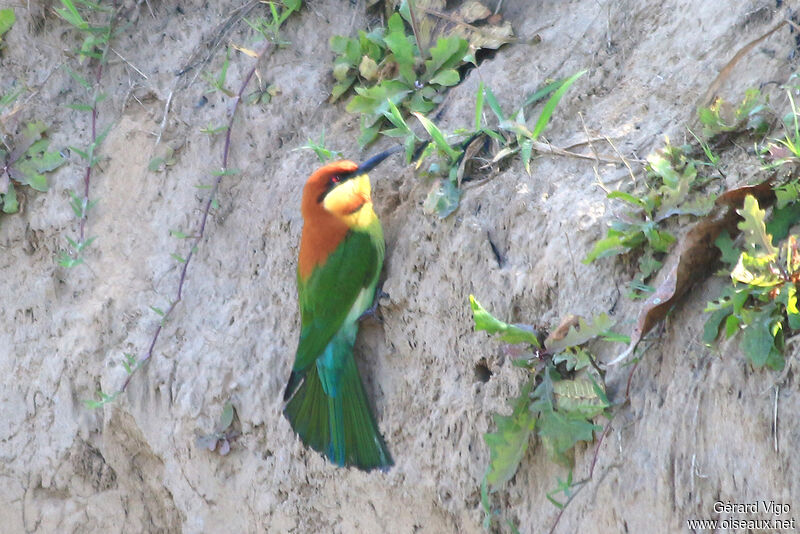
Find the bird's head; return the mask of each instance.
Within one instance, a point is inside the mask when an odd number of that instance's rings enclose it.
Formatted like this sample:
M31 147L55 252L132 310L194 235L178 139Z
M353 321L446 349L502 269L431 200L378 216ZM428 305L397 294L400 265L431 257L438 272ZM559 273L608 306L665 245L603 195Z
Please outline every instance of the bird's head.
M347 160L341 160L327 164L316 171L310 176L304 188L302 205L304 216L314 211L318 211L320 207L329 213L347 222L365 205L371 202L371 187L368 173L385 159L398 151L402 147L396 147L372 157L360 164Z

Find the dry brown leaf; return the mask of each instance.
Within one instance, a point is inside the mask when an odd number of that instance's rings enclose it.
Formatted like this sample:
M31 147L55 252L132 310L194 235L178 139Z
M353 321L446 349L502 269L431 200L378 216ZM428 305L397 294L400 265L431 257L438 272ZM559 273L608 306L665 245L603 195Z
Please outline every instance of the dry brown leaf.
M569 314L564 317L558 327L553 332L549 334L544 343L544 347L549 347L555 342L564 339L572 327L577 328L581 317Z
M513 40L513 30L510 22L506 21L498 25L466 26L457 26L451 31L449 35L457 35L469 41L470 45L476 49L484 48L495 49Z
M492 15L492 11L483 3L477 0L469 0L456 9L445 11L445 1L439 0L415 0L414 5L418 22L417 34L423 48L427 50L436 43L437 38L444 37L458 36L467 40L473 50L484 48L495 49L513 40L514 36L510 21L502 21L501 17Z
M718 197L713 210L696 224L681 240L679 252L666 276L653 293L642 305L627 349L606 365L610 366L620 363L632 353L644 335L651 330L654 325L663 319L678 300L690 289L693 284L707 275L718 258L720 253L714 242L723 230L727 230L732 237L738 233L737 223L739 217L735 210L741 207L747 194L755 196L761 206L768 205L774 201L774 193L772 187L772 178L757 185L739 187L727 191Z
M480 2L476 0L471 0L466 2L459 8L455 11L454 16L467 23L470 23L488 18L493 14L490 9Z

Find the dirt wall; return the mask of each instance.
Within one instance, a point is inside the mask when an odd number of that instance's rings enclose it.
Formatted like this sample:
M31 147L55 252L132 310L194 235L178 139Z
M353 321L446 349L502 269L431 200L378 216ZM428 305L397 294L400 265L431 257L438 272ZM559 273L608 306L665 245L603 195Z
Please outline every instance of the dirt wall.
M0 403L0 518L4 532L481 532L480 483L489 457L481 435L492 428L491 412L503 411L524 377L492 340L474 331L466 297L472 292L501 318L548 327L567 314L612 313L623 331L631 329L637 307L619 295L632 270L621 261L580 262L606 228L608 206L590 161L548 156L535 159L529 177L518 160L486 184L466 190L458 212L443 221L422 212L427 186L396 158L373 172L375 207L383 222L387 245L382 323L365 321L356 348L379 423L397 463L388 473L336 469L298 443L280 410L298 333L295 277L302 183L318 163L310 151L293 151L324 128L327 144L352 159L363 159L357 145L358 119L326 101L332 84L329 36L353 33L373 22L361 2L313 1L286 23L283 35L290 44L267 54L257 71L264 82L280 89L269 104L241 106L232 136L231 165L242 172L224 178L205 238L190 266L182 301L159 339L154 357L121 397L99 410L88 410L80 403L98 388L112 392L126 379L121 354L143 355L160 320L148 306L166 308L176 292L180 266L169 254L186 252L169 231L195 229L212 171L220 167L222 140L199 131L226 121L230 100L208 89L198 72L219 70L225 43L252 44L247 26L230 18L240 2L132 2L102 82L108 97L100 107L99 123L111 126L91 188L99 202L88 218L88 234L97 237L81 266L64 270L54 259L77 229L67 191L81 188L82 166L76 154L51 177L49 193L27 192L22 213L0 218ZM629 405L620 408L599 454L595 478L565 511L557 532L680 532L687 518L711 516L713 501L771 499L798 507L800 468L793 449L800 440L799 397L794 370L782 376L750 369L733 342L711 351L701 344L704 304L719 291L720 282L709 279L678 306L636 372ZM438 121L446 131L471 123L477 85L482 79L510 110L549 78L590 70L564 97L545 136L556 146L570 146L591 136L607 136L630 159L643 158L668 136L682 139L700 97L737 50L791 14L789 2L609 1L603 2L506 0L500 9L521 39L486 59L450 92ZM48 121L54 147L86 146L90 116L64 107L85 94L61 65L75 65L76 34L52 12L53 2L11 2L18 16L0 57L1 88L13 80L32 88L13 125L35 118ZM546 532L559 512L544 497L566 473L532 445L513 481L495 499L524 532ZM794 36L787 26L752 49L719 92L734 100L747 88L785 79L798 68ZM196 436L212 432L228 399L234 404L242 434L226 457L196 447ZM624 166L598 166L599 179L612 188L630 178ZM615 368L608 374L611 399L622 400L629 369ZM239 85L252 60L237 53L228 73L231 88ZM147 166L166 144L175 150L175 163L157 173ZM575 476L586 473L594 450L579 448ZM780 420L776 451L771 430L776 391ZM485 357L491 374L488 380L474 368ZM729 179L735 183L745 171L731 169ZM487 234L505 260L498 264Z

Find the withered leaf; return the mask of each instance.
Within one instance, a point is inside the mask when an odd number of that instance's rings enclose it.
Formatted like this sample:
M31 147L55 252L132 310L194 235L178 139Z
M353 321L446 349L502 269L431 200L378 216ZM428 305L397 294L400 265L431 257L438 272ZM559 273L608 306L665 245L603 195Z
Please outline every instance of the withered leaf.
M703 278L710 272L720 253L714 242L724 230L732 237L738 234L737 222L740 218L736 210L741 208L747 195L753 195L762 206L771 204L775 198L771 178L757 185L740 187L728 190L718 197L712 211L702 219L684 236L679 244L677 256L671 261L667 274L655 291L642 305L627 349L606 365L615 365L626 359L633 352L643 336L649 332L655 324L662 320L670 310L695 282Z

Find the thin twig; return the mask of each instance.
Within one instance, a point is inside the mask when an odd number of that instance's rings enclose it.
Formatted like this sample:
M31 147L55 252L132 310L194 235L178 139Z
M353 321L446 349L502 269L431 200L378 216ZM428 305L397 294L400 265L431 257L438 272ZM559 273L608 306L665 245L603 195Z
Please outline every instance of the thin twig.
M173 97L173 91L171 90L169 94L165 105L163 117L160 126L159 132L156 140L155 145L159 144L165 128L167 122L170 105Z
M566 508L582 489L592 480L594 471L599 454L600 448L611 427L611 420L609 420L600 436L598 440L590 467L588 475L585 479L574 483L572 487L577 487L560 509L560 510L548 534L553 534Z
M778 398L780 386L776 384L775 389L774 405L773 414L773 429L774 449L777 454L779 452L778 439Z
M619 164L624 163L619 159L604 155L597 155L597 156L575 153L544 143L538 141L534 141L532 146L535 151L546 154L550 154L602 162L607 163Z
M136 72L141 76L146 79L149 79L144 73L124 57L117 51L112 47L111 50L115 54L124 62L128 65Z
M594 175L595 175L596 183L607 195L611 193L603 182L600 176L598 168L599 166L599 156L597 151L595 148L590 136L582 114L580 111L578 114L581 121L584 132L587 138L591 150L594 156L595 161L592 167Z
M124 392L128 386L135 371L139 369L152 357L157 340L166 322L182 298L182 294L186 278L188 267L198 247L204 236L207 222L213 202L223 177L227 174L233 124L234 119L245 90L252 78L262 57L273 44L268 42L257 56L252 67L242 83L234 100L227 127L223 150L221 172L216 175L213 186L205 204L198 231L195 235L191 248L183 263L178 284L176 297L164 313L154 334L146 354L137 364L133 372L129 373L119 392Z

